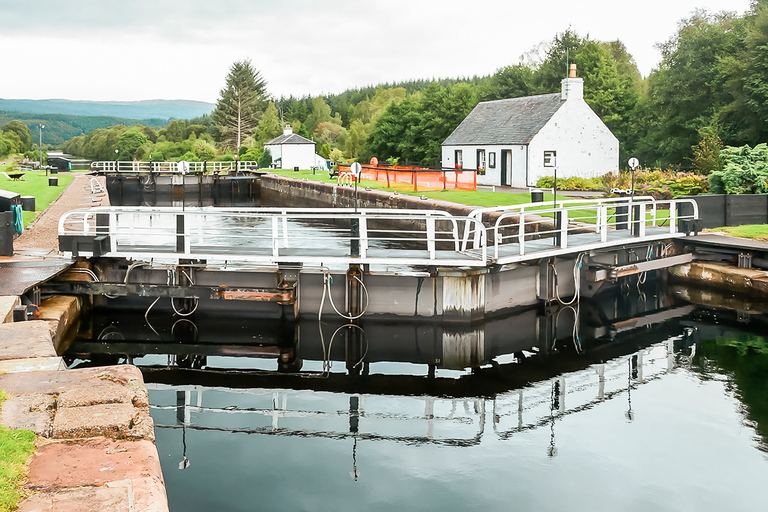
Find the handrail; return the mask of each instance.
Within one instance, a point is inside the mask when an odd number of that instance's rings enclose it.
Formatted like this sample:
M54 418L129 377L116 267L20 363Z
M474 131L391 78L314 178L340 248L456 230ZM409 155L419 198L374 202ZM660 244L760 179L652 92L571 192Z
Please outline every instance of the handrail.
M225 171L238 171L242 172L258 170L258 161L185 161L181 162L161 161L93 161L90 167L92 172L139 174L191 174L208 172L215 173Z
M532 205L506 206L491 226L484 225L479 215L472 217L454 216L444 210L352 209L259 207L251 208L105 207L68 211L59 220L59 236L71 238L104 236L109 239L109 251L101 247L100 252L123 257L176 257L271 263L286 261L313 263L358 263L461 266L485 266L491 263L504 264L571 252L592 250L620 244L663 239L688 234L677 229L680 221L699 218L698 204L692 198L660 201L644 198L640 201L567 201L561 209L536 202L537 210L525 210ZM678 206L690 204L689 215L679 215ZM352 235L352 220L357 220L359 229ZM658 213L668 208L669 214L662 218ZM555 219L542 223L544 215ZM360 250L353 255L353 245Z
M524 256L526 237L534 238L550 237L556 239L560 250L568 248L568 238L570 234L583 233L591 227L591 223L578 222L581 217L575 217L573 213L587 211L594 211L594 215L587 215L586 218L595 219L593 231L601 236L594 243L599 245L608 243L608 232L624 229L628 230L628 238L645 238L648 234L647 227L658 228L658 216L659 204L669 204L669 218L664 223L669 222L668 234L678 233L678 222L682 219L698 219L698 207L695 200L691 199L623 202L627 207L626 211L609 218L608 214L609 202L598 202L588 205L582 203L563 208L544 208L535 211L535 215L554 214L552 229L527 233L525 227L540 221L526 223L526 214L534 213L523 208L517 211L508 211L497 218L492 228L487 229L493 229L494 259L500 260L500 247L504 245L506 239L515 239L519 246L518 256ZM693 213L685 216L677 215L678 205L683 203L692 204ZM516 227L517 233L506 237L499 231ZM517 224L503 224L506 219L517 218ZM466 243L466 235L462 243ZM559 215L559 227L557 219Z
M487 264L487 242L477 251L460 251L459 224L464 222L477 223L475 219L451 216L448 212L436 210L351 209L291 208L203 208L188 209L147 207L98 207L67 212L59 220L59 236L68 237L103 235L109 237L110 253L146 252L149 257L159 254L197 255L202 257L255 260L300 258L294 261L315 261L342 262L354 258L394 264L440 264L478 266ZM340 247L350 244L352 240L360 240L360 256L340 256ZM358 219L360 232L353 237L348 228L334 226L333 221ZM376 226L375 221L412 221L409 228L393 231L388 225ZM388 254L371 255L370 250L371 243L384 243ZM257 254L269 246L269 254Z

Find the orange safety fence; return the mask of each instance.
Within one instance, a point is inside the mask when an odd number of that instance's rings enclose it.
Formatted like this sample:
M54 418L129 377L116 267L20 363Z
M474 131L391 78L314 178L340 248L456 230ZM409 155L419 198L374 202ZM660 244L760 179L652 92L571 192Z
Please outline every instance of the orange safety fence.
M391 189L410 189L414 191L459 190L476 190L477 182L477 170L471 170L447 168L443 169L435 169L407 166L391 166L387 167L371 165L362 165L360 180L374 181L384 184ZM352 174L349 165L339 164L339 181L343 182L342 175Z

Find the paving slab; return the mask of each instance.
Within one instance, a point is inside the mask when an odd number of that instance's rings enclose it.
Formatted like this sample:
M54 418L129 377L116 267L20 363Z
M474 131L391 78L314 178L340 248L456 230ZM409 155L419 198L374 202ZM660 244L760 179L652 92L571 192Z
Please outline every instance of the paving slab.
M130 497L130 489L123 487L108 487L88 487L64 490L56 493L46 493L34 495L21 504L19 510L21 512L133 512Z
M111 403L95 405L58 409L55 414L51 431L51 437L61 439L67 439L86 438L100 436L109 437L115 439L124 439L130 437L130 432L134 419L137 415L137 410L129 403Z
M133 388L143 388L143 379L139 369L131 365L117 365L113 366L78 369L72 369L65 371L53 371L30 373L11 373L0 375L0 388L13 395L19 395L43 393L48 394L59 394L73 389L98 385L105 381L117 383Z
M46 371L56 371L65 370L66 366L61 357L29 358L0 361L0 374L20 373Z
M17 296L0 296L0 324L13 322L13 311L14 307L21 304L20 298Z
M52 339L47 322L37 320L0 324L0 360L45 357L56 357L57 355L53 347Z
M107 439L80 440L53 442L40 446L31 460L26 488L32 491L52 491L81 486L102 486L109 482L150 478L162 483L162 472L156 448L152 442L147 440L118 442ZM145 482L147 489L152 486Z
M35 394L8 398L3 403L0 412L0 424L9 428L30 430L41 436L49 436L51 429L56 400L52 395L42 394Z

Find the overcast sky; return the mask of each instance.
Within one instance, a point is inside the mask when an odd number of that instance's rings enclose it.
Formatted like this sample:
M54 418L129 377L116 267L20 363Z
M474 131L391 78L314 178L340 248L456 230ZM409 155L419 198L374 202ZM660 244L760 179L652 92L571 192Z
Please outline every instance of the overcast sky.
M486 75L503 66L517 63L523 53L569 27L596 40L622 40L645 76L658 64L660 55L653 45L671 38L679 21L700 7L712 12L728 10L744 13L750 0L594 0L587 2L560 0L268 0L0 0L1 99L139 100L152 99L182 99L215 102L232 62L248 58L268 82L268 92L276 97L338 93L348 88L412 79Z

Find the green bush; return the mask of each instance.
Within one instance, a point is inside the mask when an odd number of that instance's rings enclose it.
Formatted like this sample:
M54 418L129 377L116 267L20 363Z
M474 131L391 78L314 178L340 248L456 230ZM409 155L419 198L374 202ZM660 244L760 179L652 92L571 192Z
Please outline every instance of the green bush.
M600 178L592 179L593 178L572 177L561 179L557 179L557 186L558 190L598 190L602 189L602 183ZM540 188L554 188L554 176L546 176L541 178L537 181L536 186Z
M710 176L711 192L722 194L763 194L768 193L768 144L763 143L752 148L748 146L736 147L726 147L721 152L723 163L723 170L714 172Z

